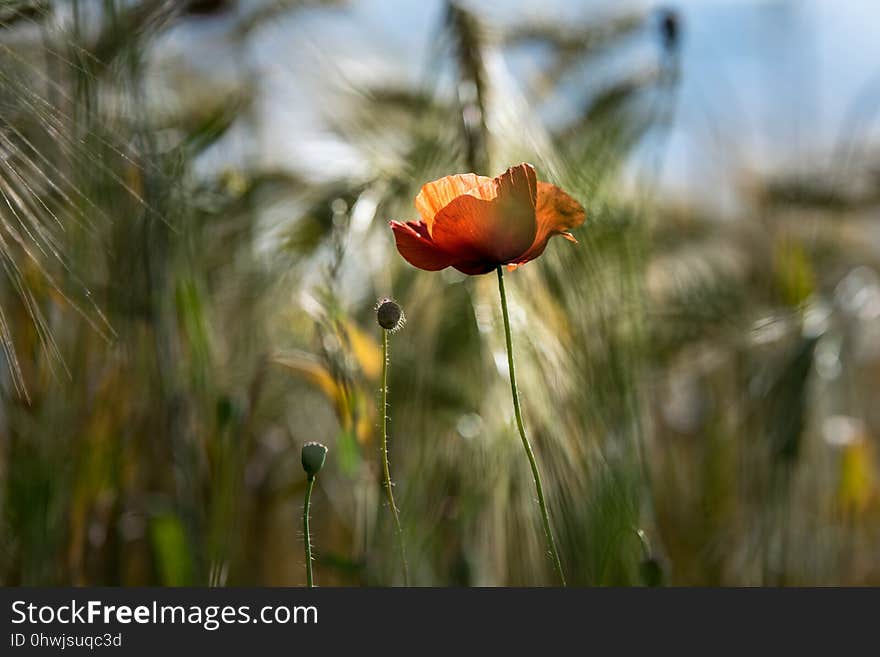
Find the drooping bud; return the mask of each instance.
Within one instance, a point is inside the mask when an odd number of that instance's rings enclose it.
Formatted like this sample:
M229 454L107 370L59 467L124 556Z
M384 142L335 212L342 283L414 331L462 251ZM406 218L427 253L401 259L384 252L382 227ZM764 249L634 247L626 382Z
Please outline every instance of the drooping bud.
M401 327L405 321L404 315L400 305L390 298L383 298L379 300L376 308L378 324L385 330L395 331Z
M324 464L326 455L328 450L326 446L317 442L310 442L303 445L301 458L303 468L309 477L314 477L322 468Z

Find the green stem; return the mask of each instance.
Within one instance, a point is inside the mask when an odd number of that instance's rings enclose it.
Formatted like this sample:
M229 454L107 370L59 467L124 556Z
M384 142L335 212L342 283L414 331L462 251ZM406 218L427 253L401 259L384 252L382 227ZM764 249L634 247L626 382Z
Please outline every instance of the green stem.
M503 266L498 266L497 271L505 334L510 382L516 423L524 448L530 464L534 480L538 502L542 517L544 531L553 562L562 586L566 586L566 580L552 530L544 495L542 481L535 456L525 431L520 404L516 380L509 315L503 275Z
M381 407L382 415L382 446L383 468L383 484L386 494L396 525L404 577L404 585L409 587L409 579L408 568L403 531L393 493L393 486L391 478L388 452L387 409L387 399L388 389L387 378L389 357L388 336L388 330L383 329L383 353Z
M303 524L307 581L307 586L310 588L314 587L313 577L311 543L309 522L310 500L316 477L315 475L308 475L307 484L303 506Z

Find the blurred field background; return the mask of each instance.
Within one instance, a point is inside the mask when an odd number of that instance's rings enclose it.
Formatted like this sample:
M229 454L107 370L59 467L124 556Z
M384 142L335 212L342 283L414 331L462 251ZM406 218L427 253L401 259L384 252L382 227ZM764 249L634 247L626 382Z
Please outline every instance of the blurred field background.
M554 240L543 257L507 276L524 414L539 459L568 580L575 585L880 585L880 503L877 444L880 422L880 163L875 118L880 105L875 6L866 2L690 2L664 8L643 2L392 2L329 0L1 0L0 13L0 336L4 352L0 377L0 583L7 585L299 585L305 583L300 517L305 478L299 462L301 444L321 440L331 449L311 503L318 585L401 585L392 519L382 497L377 434L381 338L373 310L377 297L393 295L407 312L408 324L391 338L390 419L392 468L414 583L421 585L539 585L552 583L529 471L513 422L495 277L415 271L397 255L387 220L416 218L412 200L423 182L454 172L497 173L522 160L572 193L588 208L577 246Z

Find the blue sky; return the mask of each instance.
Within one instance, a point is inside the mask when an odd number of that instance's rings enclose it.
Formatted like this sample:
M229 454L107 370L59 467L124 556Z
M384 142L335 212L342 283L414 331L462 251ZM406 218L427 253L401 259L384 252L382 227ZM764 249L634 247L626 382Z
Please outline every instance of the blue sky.
M518 1L470 3L491 25L543 15L553 20L582 22L629 7L651 9L659 5L676 7L684 17L683 70L673 130L660 142L664 151L664 185L668 190L700 196L717 196L747 170L763 171L818 164L843 136L862 142L877 141L880 99L880 0L681 0L677 3L543 0L539 3ZM417 81L430 66L428 49L441 17L442 3L438 0L358 0L347 9L307 11L264 28L246 64L256 70L264 103L260 106L261 129L255 136L260 157L267 165L308 169L331 177L343 171L357 174L357 161L350 149L331 134L320 116L340 93L351 92L359 85L384 80ZM216 66L219 49L211 51L211 31L202 29L205 44L200 57ZM530 63L520 55L505 62L514 77ZM646 33L640 57L655 57L651 36ZM650 153L650 139L643 150Z

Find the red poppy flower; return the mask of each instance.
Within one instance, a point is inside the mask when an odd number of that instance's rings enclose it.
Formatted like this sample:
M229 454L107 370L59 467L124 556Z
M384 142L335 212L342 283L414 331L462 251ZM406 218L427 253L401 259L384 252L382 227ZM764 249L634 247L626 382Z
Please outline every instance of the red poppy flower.
M514 268L536 258L543 252L550 237L560 235L573 242L577 240L567 231L582 224L586 214L580 204L555 185L537 181L535 170L530 164L524 163L513 167L494 179L470 173L451 175L424 185L414 202L422 221L390 222L399 252L411 264L421 269L435 271L451 266L466 274L485 274L504 264Z

